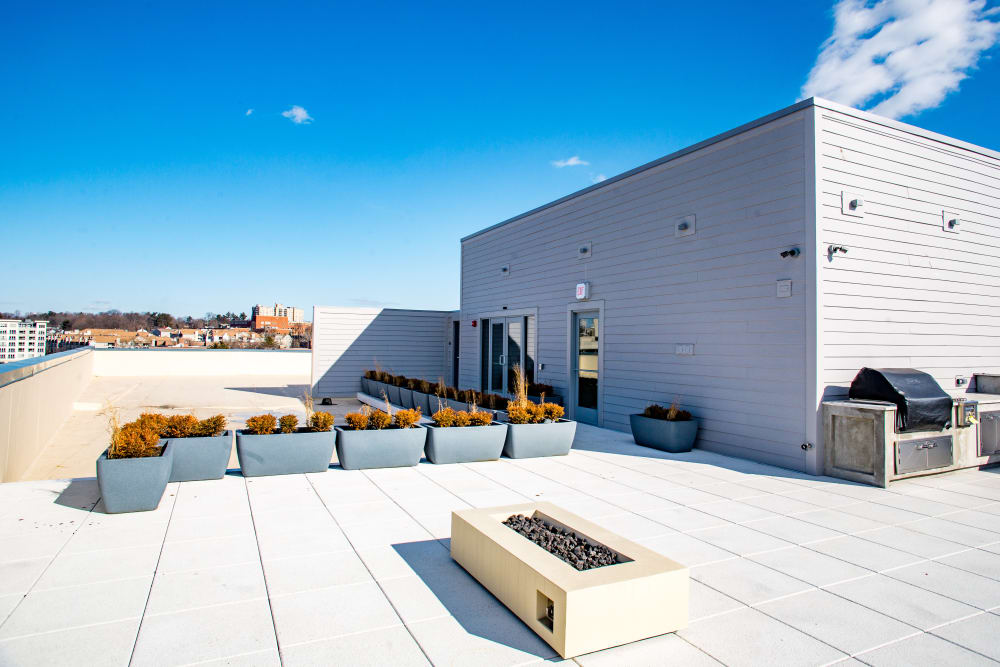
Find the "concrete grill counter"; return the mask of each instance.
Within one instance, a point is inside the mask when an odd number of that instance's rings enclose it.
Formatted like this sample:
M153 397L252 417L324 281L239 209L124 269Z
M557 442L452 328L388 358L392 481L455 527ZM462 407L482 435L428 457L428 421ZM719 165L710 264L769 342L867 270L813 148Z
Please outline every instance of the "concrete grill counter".
M884 487L895 480L1000 462L1000 444L998 440L1000 420L1000 395L970 392L948 397L946 407L947 421L936 428L908 429L906 419L899 412L901 402L906 407L905 398L896 401L869 399L827 401L822 404L825 448L825 474Z

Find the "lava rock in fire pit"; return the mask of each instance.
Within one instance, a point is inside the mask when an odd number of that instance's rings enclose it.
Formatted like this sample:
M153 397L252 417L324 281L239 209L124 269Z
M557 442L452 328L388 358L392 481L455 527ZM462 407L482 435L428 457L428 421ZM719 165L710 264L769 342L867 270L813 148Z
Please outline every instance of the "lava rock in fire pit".
M517 513L505 520L503 524L520 534L581 571L618 563L616 552L600 544L592 544L582 537L572 532L538 518L531 518Z

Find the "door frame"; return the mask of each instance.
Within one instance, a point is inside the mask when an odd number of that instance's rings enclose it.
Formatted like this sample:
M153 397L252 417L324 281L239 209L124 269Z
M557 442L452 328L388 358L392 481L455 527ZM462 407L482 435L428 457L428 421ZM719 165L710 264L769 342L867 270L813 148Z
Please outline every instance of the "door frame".
M596 311L598 315L598 410L597 427L603 427L605 414L605 375L604 371L605 363L605 354L606 322L604 316L604 300L570 302L567 306L566 373L567 395L566 408L568 418L576 420L577 388L573 370L574 364L573 355L576 346L574 320L576 314Z
M539 362L537 346L538 332L538 307L491 311L476 315L476 321L481 324L483 319L491 320L490 327L492 327L492 321L501 318L530 316L534 317L536 335L533 341L534 345L530 351L534 359L536 369L535 374L537 379ZM486 335L488 338L491 334L487 329L483 328L480 333L477 347L479 356L482 356L482 336ZM529 352L527 340L527 328L522 332L523 338L522 348L525 355ZM507 343L506 338L507 326L505 321L504 326L504 354L506 355ZM480 357L478 366L480 374L482 373L483 361ZM482 387L484 378L480 377L479 387ZM491 365L492 360L488 359L486 364Z

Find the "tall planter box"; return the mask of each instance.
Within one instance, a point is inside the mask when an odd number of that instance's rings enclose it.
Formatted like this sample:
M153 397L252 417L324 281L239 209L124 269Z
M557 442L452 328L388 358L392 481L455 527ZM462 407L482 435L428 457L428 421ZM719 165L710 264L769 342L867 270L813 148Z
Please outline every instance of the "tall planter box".
M386 391L389 401L394 405L400 405L400 390L399 386L386 384L383 389Z
M222 435L210 437L167 438L173 453L172 471L168 481L175 482L216 479L222 478L226 472L233 444L233 431L227 429Z
M564 658L568 658L683 629L688 624L689 572L685 566L550 503L533 504L456 511L452 513L451 556L458 563ZM537 518L568 529L592 543L602 544L618 554L617 564L581 571L501 523L515 513Z
M256 435L240 430L236 433L237 452L242 472L245 477L264 476L316 472L326 472L331 462L335 438L333 431L315 432L302 430L295 433Z
M572 446L576 429L576 421L561 419L553 422L534 424L513 424L507 423L507 433L506 440L503 450L503 455L509 458L525 458L564 455L568 454Z
M135 458L107 459L107 450L96 460L96 474L105 511L109 513L123 513L155 510L160 502L171 474L173 462L173 450L171 444L165 443L160 456Z
M443 428L428 424L424 426L428 432L425 450L426 457L433 464L444 464L492 460L499 459L505 443L507 427L503 424L494 423L486 426L451 427Z
M446 399L445 401L448 406L457 411L468 411L470 406L466 403L458 400L452 399Z
M399 396L399 403L403 408L410 409L414 408L413 397L413 391L406 388L400 387L398 388Z
M639 414L632 414L629 418L634 441L640 445L653 448L672 453L691 452L697 435L698 425L697 420L671 421L650 418Z
M371 395L371 391L370 384L372 381L366 378L362 377L360 381L361 385L361 392Z
M380 396L382 384L381 382L374 380L367 380L366 384L365 393L371 396L376 397Z
M427 434L427 429L419 425L408 429L390 428L379 430L354 430L336 427L336 447L338 459L342 467L348 470L415 466L419 461L423 452Z

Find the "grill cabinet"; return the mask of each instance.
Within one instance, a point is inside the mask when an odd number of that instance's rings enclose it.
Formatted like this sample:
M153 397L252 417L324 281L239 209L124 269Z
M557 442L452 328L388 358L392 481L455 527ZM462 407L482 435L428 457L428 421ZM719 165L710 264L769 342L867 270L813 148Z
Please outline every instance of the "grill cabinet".
M1000 461L1000 395L971 393L953 400L928 374L911 369L865 369L860 371L852 383L848 400L824 401L823 406L823 453L825 474L884 487L892 480L918 475L942 472Z

